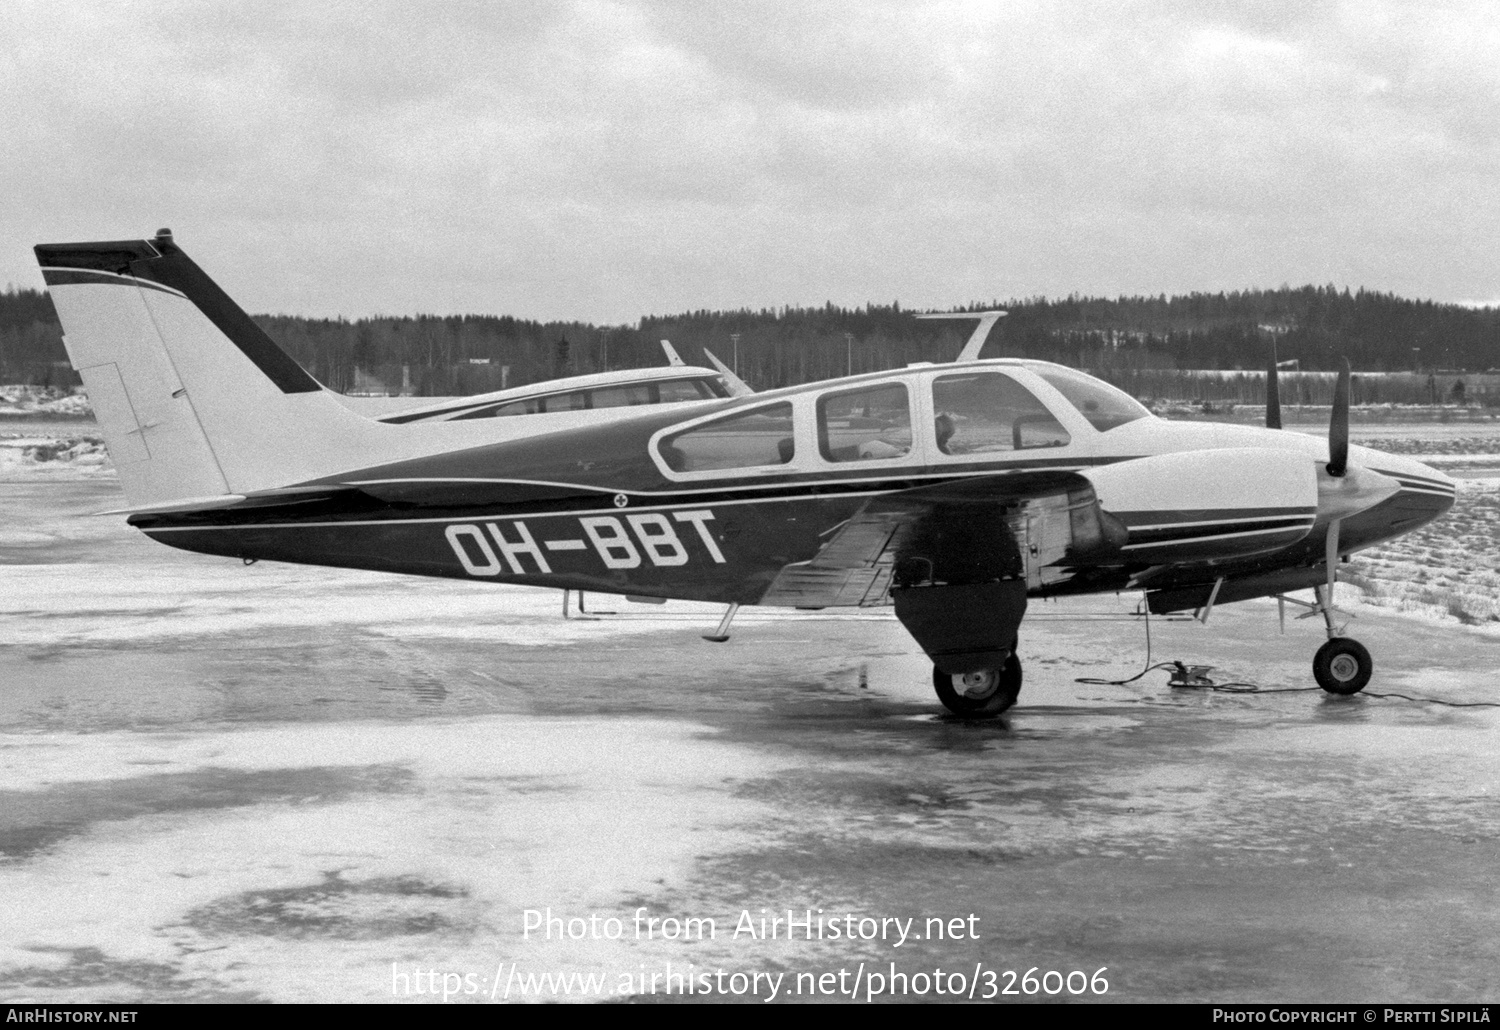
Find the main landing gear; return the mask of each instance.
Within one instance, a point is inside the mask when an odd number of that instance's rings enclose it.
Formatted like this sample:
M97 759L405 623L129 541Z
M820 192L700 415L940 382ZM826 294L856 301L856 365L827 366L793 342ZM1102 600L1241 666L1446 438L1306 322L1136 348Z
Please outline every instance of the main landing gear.
M906 585L892 588L895 615L934 663L933 683L940 702L952 713L966 717L985 717L1001 714L1015 703L1022 681L1021 663L1016 656L1016 638L1027 607L1027 580L1016 576L983 582L940 585ZM932 563L911 557L897 565L908 570L917 566L923 576ZM1012 568L997 558L992 573L1004 576ZM974 575L972 570L955 565L952 574ZM952 549L954 540L968 539L954 535L943 545ZM1018 551L1012 564L1016 570L1022 568ZM961 528L956 520L950 528L957 534Z
M958 674L948 674L935 666L933 674L934 685L938 698L949 711L961 716L994 716L1008 710L1016 701L1022 685L1022 665L1013 650L1001 666Z

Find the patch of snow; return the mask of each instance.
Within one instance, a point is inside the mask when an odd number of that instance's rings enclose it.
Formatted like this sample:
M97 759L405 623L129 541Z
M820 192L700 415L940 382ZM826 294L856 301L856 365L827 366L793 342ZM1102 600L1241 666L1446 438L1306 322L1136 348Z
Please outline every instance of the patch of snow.
M53 388L18 385L0 385L0 417L50 416L55 417L92 417L92 409L85 394L79 393L69 393Z
M492 973L498 957L561 972L682 959L673 942L521 939L524 910L549 908L565 916L600 912L629 919L633 908L684 884L702 858L752 846L747 827L770 816L764 805L738 796L735 783L781 772L780 763L717 739L705 725L642 719L554 720L511 715L415 724L352 723L226 730L0 736L7 786L65 791L67 783L94 783L125 799L166 779L180 790L216 790L219 802L100 822L28 861L0 868L6 920L0 970L66 965L71 948L98 948L114 962L169 965L184 981L204 980L276 1001L391 1000L393 963ZM333 774L349 782L349 791L299 799L298 784L313 792ZM300 918L272 928L265 906L289 906ZM275 772L281 787L256 795L254 773ZM410 921L411 932L359 932ZM233 798L224 783L245 783Z
M51 435L34 432L0 432L0 477L8 481L18 481L36 478L91 478L105 474L114 475L114 470L101 436L97 434L73 434Z

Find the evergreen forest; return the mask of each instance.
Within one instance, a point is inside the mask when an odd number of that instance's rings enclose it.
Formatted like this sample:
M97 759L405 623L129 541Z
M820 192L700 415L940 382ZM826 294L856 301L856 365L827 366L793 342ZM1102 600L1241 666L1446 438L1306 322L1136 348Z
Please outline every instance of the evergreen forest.
M758 390L927 361L951 361L972 329L967 321L929 321L894 303L886 305L693 312L643 317L636 325L603 326L577 322L544 322L490 315L376 317L348 320L260 314L254 320L322 383L337 391L390 389L439 396L470 394L562 376L664 363L658 340L669 339L687 362L707 364L700 350L707 346ZM1017 356L1050 360L1089 370L1124 385L1172 369L1264 369L1273 339L1279 356L1306 371L1333 370L1346 355L1357 372L1486 372L1500 365L1500 311L1405 299L1385 293L1306 287L1178 296L1009 300L972 305L968 310L1002 308L1009 312L990 336L983 357ZM57 318L45 291L12 288L0 294L0 382L67 387L79 381L68 367Z

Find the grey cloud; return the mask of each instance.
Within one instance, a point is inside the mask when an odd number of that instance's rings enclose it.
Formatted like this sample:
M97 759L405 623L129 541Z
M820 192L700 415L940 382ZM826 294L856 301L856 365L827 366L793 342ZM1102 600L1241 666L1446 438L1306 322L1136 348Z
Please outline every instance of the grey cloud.
M0 62L0 84L14 101L0 115L9 146L0 156L15 238L0 241L0 281L36 282L26 246L39 240L147 231L172 221L188 248L251 308L316 314L448 310L616 320L687 307L887 300L938 306L1004 294L1214 289L1326 279L1434 297L1495 296L1500 266L1486 244L1500 227L1494 183L1500 161L1500 19L1490 8L1462 3L1054 3L1024 8L978 3L580 3L564 4L18 4Z

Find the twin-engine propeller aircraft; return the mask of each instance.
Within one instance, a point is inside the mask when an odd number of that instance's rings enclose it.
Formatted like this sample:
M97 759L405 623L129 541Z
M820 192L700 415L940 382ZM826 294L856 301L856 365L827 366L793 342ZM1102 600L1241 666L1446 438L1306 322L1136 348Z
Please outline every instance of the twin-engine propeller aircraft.
M727 604L721 637L739 604L807 607L888 605L932 661L940 701L957 714L995 714L1014 703L1023 677L1015 646L1029 597L1142 590L1153 613L1187 610L1312 588L1329 636L1313 663L1317 682L1333 693L1355 693L1370 679L1371 656L1335 624L1334 571L1344 555L1422 526L1453 505L1454 483L1417 461L1348 445L1348 370L1341 378L1328 443L1297 433L1247 427L1162 422L1127 395L1083 373L1048 362L1008 359L925 365L691 404L607 408L530 416L384 424L349 412L275 344L162 232L153 239L36 246L36 253L131 506L129 522L157 541L200 553Z
M689 403L707 399L746 395L753 392L733 374L685 364L667 339L660 342L670 362L666 367L624 369L562 378L473 396L449 398L375 416L384 423L399 424L426 421L455 421L661 404ZM351 398L344 398L343 403L359 412Z

